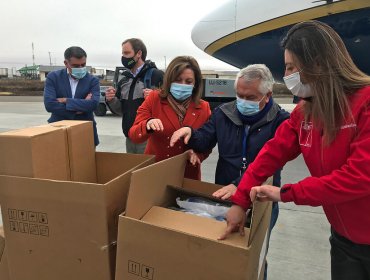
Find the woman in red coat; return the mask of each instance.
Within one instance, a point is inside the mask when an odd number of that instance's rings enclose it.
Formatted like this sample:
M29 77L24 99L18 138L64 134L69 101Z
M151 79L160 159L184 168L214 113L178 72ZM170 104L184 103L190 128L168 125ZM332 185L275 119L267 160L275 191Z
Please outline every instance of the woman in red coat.
M145 154L151 154L156 156L156 161L160 161L182 153L190 149L181 141L177 142L175 146L170 147L170 140L173 132L184 126L188 126L195 129L200 127L209 119L211 112L208 102L201 100L202 82L201 72L198 63L194 58L187 56L180 56L171 61L164 76L163 87L161 90L151 90L147 96L143 104L139 107L135 121L129 132L129 138L136 143L140 143L148 140L147 145L145 150ZM200 169L200 162L204 160L209 154L197 154L190 150L190 162L187 166L185 172L185 177L200 180L201 176Z
M252 200L292 202L301 205L322 206L331 227L331 262L332 280L363 279L370 279L370 98L370 77L359 70L352 60L343 42L337 33L326 24L315 21L308 21L297 24L290 29L282 44L285 50L285 83L292 93L302 99L291 114L290 119L282 123L275 133L275 137L265 144L254 161L248 167L232 199L234 204L227 214L228 227L221 239L235 230L243 231L245 212ZM271 174L302 153L302 155L311 175L297 182L287 183L280 188L268 185L261 185Z

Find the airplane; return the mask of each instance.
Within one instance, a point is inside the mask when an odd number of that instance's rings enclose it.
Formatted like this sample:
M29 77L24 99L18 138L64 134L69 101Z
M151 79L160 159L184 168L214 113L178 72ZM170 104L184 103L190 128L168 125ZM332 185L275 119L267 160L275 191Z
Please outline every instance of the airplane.
M238 68L242 68L250 64L263 63L269 67L275 79L281 81L284 74L284 67L283 51L280 45L282 39L290 28L296 23L307 20L318 20L324 22L333 27L343 40L356 65L365 73L370 74L370 0L281 0L277 1L269 0L233 0L226 3L209 14L199 21L193 28L191 37L195 45L202 50L214 57Z

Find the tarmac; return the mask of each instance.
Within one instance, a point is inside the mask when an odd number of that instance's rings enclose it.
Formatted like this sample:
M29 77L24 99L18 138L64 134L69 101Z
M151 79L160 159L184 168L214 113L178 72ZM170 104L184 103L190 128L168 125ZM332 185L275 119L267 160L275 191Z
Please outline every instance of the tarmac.
M317 280L330 279L330 246L329 241L330 227L321 207L297 206L292 203L280 203L280 212L278 220L271 234L269 251L267 256L268 264L268 280L298 280L302 279ZM0 132L45 124L49 116L44 107L42 97L8 96L0 96ZM125 152L125 138L122 133L121 126L121 118L108 113L105 117L96 117L100 144L96 150L108 152ZM285 165L282 174L282 184L290 182L296 182L306 177L309 173L301 156ZM217 146L202 164L202 181L214 182L214 173L218 156ZM285 110L290 111L294 109L295 105L291 103L292 98L274 98ZM0 216L0 226L2 221Z

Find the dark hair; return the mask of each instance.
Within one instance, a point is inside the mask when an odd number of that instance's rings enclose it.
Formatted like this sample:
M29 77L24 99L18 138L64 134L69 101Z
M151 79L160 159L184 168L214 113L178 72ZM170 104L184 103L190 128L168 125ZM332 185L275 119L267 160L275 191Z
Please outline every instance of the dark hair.
M67 48L64 53L64 57L67 61L68 60L73 57L77 58L78 59L85 57L87 57L87 55L85 51L80 47L76 46L72 46L72 47Z
M294 64L300 69L305 82L309 84L312 91L313 97L311 102L304 102L303 108L306 119L310 119L323 129L324 140L328 143L332 142L340 128L345 122L352 121L352 116L346 95L354 93L358 89L370 84L370 77L359 70L352 60L340 36L327 24L317 21L306 21L294 25L288 32L286 36L280 44L283 48L291 53Z
M172 60L168 66L163 79L163 89L160 95L162 98L166 98L169 94L171 85L176 79L176 78L180 76L185 69L191 69L194 73L195 82L193 90L192 97L193 101L197 104L199 103L202 93L203 87L202 76L200 68L198 63L193 57L189 56L178 56Z
M132 45L133 51L134 49L135 54L139 51L140 51L141 49L142 53L141 57L144 62L146 59L147 53L147 49L145 45L142 40L141 40L137 38L131 38L129 39L125 39L127 40L123 41L122 45L128 43L128 42Z

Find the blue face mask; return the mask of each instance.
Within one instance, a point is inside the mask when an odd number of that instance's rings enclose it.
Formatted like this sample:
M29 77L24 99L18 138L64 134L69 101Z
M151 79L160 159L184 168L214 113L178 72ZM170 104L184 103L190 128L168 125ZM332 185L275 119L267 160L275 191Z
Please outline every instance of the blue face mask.
M259 112L260 110L259 105L262 99L259 101L258 102L254 101L245 100L237 96L236 103L238 111L243 115L248 116L253 115Z
M72 76L76 79L82 79L87 73L86 67L83 67L79 68L71 68L71 76Z
M192 95L192 93L194 86L192 85L175 83L171 83L170 92L173 97L177 100L182 101L188 98Z

